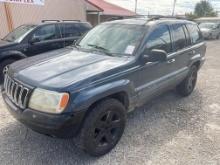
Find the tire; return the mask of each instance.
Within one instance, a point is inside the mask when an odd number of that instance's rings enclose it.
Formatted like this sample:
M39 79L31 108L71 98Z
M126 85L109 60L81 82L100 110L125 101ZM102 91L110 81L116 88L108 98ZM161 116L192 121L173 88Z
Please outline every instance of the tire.
M86 117L83 125L78 135L75 139L76 146L83 150L90 155L96 157L104 155L112 150L118 142L120 140L125 128L126 122L126 111L124 106L118 100L112 99L111 98L102 101L96 105Z
M190 70L188 75L177 87L177 91L180 95L185 97L190 95L193 91L196 85L198 72L198 69L196 65L193 65Z
M14 59L6 59L0 63L0 84L2 84L4 80L4 73L3 73L5 68L7 68L5 67L11 64L17 60Z

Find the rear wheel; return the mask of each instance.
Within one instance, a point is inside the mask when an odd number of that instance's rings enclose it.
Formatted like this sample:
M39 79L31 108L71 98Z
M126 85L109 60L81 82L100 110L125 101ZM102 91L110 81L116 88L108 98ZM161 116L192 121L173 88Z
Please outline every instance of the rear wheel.
M179 85L177 87L177 91L180 95L185 96L186 96L190 95L193 91L196 85L197 79L197 75L198 69L196 65L193 65L191 68L189 73L185 80Z
M92 110L88 115L78 136L75 140L77 145L86 152L92 156L101 156L109 152L113 149L120 139L124 131L126 120L126 111L123 105L118 101L114 99L108 99L101 102L94 108Z
M15 59L6 59L0 63L0 84L2 84L4 79L4 75L6 71L7 73L7 69L8 65L9 65L16 61Z

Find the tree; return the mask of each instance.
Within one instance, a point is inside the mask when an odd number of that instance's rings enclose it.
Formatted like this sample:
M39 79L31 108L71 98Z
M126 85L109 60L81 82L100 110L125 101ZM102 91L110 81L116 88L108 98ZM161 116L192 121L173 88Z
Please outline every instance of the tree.
M195 7L194 12L195 13L189 12L191 13L186 13L185 15L188 19L193 20L199 17L216 17L218 15L216 11L215 12L211 4L206 0L201 0L203 1L198 2Z
M188 13L185 13L186 18L190 19L188 20L193 20L197 18L199 18L192 12Z
M212 6L208 1L204 0L201 0L203 1L197 3L195 7L194 14L196 17L213 17L217 16L217 12L215 11L214 10Z

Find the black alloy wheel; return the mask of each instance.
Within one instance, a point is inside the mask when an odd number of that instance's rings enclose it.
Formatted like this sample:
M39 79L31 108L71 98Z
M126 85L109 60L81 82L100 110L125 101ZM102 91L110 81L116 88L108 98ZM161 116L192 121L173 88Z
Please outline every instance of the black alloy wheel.
M126 112L125 108L122 103L115 99L110 98L105 100L104 100L97 104L86 117L84 123L78 136L76 137L75 142L78 147L82 149L87 153L92 156L101 156L111 151L115 146L118 142L120 140L125 128L126 120Z
M196 65L193 65L190 70L188 75L177 87L177 91L180 95L185 96L189 96L193 91L196 85L198 72L198 69Z

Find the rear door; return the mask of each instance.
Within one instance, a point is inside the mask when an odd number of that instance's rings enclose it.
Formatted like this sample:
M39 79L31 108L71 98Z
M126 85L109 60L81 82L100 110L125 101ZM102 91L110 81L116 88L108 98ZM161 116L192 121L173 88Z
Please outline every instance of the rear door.
M81 34L79 30L79 25L78 27L77 23L62 23L61 25L60 23L60 27L62 36L64 43L65 46L68 46L73 44L78 40L81 35Z
M189 56L190 63L191 65L191 63L199 60L200 61L205 55L206 50L206 46L204 42L204 40L197 24L187 24L186 26L188 30L191 41L191 51L189 55L190 57Z
M173 45L174 53L169 55L168 57L169 59L169 64L172 69L173 76L172 79L172 84L175 84L173 85L180 83L186 76L188 72L188 66L190 58L190 56L193 52L193 50L191 47L191 42L190 37L185 25L186 24L175 24L171 25L171 30Z

